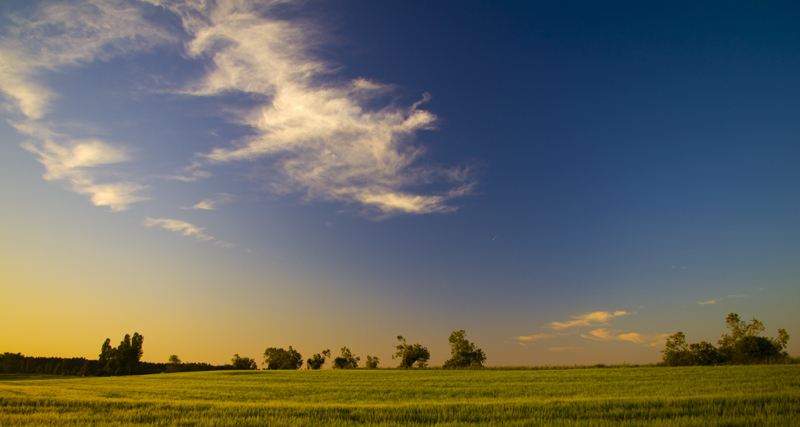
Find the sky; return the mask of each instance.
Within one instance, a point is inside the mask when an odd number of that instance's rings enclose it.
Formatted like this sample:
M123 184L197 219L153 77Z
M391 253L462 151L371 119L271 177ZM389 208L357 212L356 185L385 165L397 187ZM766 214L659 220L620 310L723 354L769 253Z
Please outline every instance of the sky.
M228 363L234 353L261 361L266 347L294 347L304 356L346 346L363 359L378 355L381 366L397 366L391 358L398 334L431 350L431 366L449 359L448 335L460 329L486 353L489 366L656 363L668 335L683 331L689 342L718 341L730 312L764 321L767 336L800 334L800 30L795 2L741 3L370 1L129 0L9 1L0 3L0 350L28 355L96 358L106 337L115 343L134 331L144 335L144 361L164 363L172 353L189 362ZM786 348L792 356L800 356L800 338Z

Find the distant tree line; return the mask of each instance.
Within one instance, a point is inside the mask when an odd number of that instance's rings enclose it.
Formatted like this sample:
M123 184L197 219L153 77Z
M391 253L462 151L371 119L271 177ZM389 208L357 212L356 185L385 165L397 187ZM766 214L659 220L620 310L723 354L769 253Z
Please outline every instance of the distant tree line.
M0 373L34 374L45 375L81 375L79 376L93 375L97 369L97 361L83 358L26 357L20 353L12 353L6 352L0 356Z
M788 355L785 350L789 336L784 329L778 329L778 338L767 338L759 335L765 330L762 322L754 318L749 323L740 319L738 314L730 313L726 319L726 325L730 332L721 336L717 348L704 340L699 343L687 343L684 333L680 331L668 337L663 352L663 365L672 366L712 365L727 364L746 364L779 363L788 359Z
M221 370L258 370L257 362L253 359L234 354L230 364L222 365L213 365L205 363L185 363L175 354L170 356L167 363L154 363L142 362L144 336L134 332L133 336L127 334L117 347L112 347L110 339L106 339L102 346L98 360L26 357L20 354L6 353L0 356L0 372L54 375L107 376ZM461 330L450 334L451 358L445 362L444 368L481 368L486 359L485 353L467 340L465 331ZM399 343L392 358L399 360L398 368L425 368L430 357L429 350L420 344L408 344L403 336L396 336ZM264 360L262 366L267 370L300 369L304 362L301 354L290 346L288 350L272 347L266 349L263 356ZM332 360L331 368L336 369L356 369L361 359L345 346L340 349L340 355ZM332 356L329 348L306 359L306 368L313 370L321 369ZM367 355L364 368L371 369L378 368L380 361L378 357Z
M451 350L451 358L444 363L444 369L469 368L481 368L487 357L484 352L466 339L466 334L464 330L452 332L449 339ZM417 368L425 368L430 357L430 352L420 344L408 344L404 336L396 336L399 343L395 348L396 352L391 358L399 360L398 368L406 369ZM302 355L290 346L288 350L272 347L266 349L264 353L263 369L272 370L293 370L300 369L303 364ZM347 346L340 348L340 356L333 359L331 367L335 369L356 369L360 360ZM316 370L322 368L328 359L332 358L330 349L326 349L306 360L306 369ZM380 362L379 357L367 355L364 368L371 369L377 369Z

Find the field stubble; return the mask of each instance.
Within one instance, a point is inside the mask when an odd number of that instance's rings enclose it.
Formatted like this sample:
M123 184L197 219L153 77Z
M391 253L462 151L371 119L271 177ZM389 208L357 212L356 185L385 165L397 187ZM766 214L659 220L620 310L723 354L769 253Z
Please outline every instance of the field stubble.
M535 425L606 426L618 425L687 426L800 426L800 377L800 365L768 365L754 366L548 370L479 370L457 371L429 370L286 371L226 371L102 378L41 378L7 377L0 379L0 426L126 426L143 425L172 426L432 426L496 425L511 426Z

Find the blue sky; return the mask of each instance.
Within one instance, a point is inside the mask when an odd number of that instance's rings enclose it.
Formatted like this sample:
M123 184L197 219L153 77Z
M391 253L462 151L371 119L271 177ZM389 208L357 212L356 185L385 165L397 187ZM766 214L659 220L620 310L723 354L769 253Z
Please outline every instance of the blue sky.
M172 353L185 360L225 363L233 353L259 358L265 347L296 347L306 357L325 348L350 347L358 355L378 355L388 367L396 334L429 347L434 365L448 358L447 335L460 328L487 353L490 366L658 362L665 335L682 330L690 341L717 341L729 312L764 321L769 334L800 329L797 307L800 272L800 127L800 35L795 4L710 4L404 2L94 1L6 2L0 7L0 92L2 96L0 192L3 196L0 278L3 324L22 324L0 338L3 350L38 355L95 357L103 340L138 331L146 337L144 360L163 361Z

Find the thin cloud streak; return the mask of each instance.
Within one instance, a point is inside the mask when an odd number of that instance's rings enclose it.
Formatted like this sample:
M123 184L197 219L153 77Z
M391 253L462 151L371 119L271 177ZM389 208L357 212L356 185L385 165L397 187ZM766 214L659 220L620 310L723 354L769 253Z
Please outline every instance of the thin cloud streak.
M526 342L550 338L554 336L553 334L547 334L543 333L541 334L532 335L526 336L518 336L513 339L515 339L519 341L526 341Z
M622 334L617 334L605 328L599 328L589 332L588 334L580 334L581 337L597 341L626 341L638 344L644 344L651 347L655 347L659 345L663 345L663 342L658 341L664 339L669 335L665 334L646 335L634 332Z
M565 329L574 327L589 326L594 326L607 324L610 319L621 316L635 314L630 312L618 311L612 313L605 311L598 311L578 316L573 316L573 320L565 322L558 322L554 321L549 324L550 327L557 330Z
M747 298L750 295L738 295L734 294L736 295L728 295L724 297L719 298L700 302L697 302L697 304L702 305L712 305L716 304L725 299Z
M227 203L236 199L236 197L229 194L224 193L213 199L211 198L205 199L194 205L190 207L186 207L182 209L207 210L215 210L221 205Z
M193 224L180 220L165 218L160 218L156 219L147 217L143 222L144 225L148 227L160 227L172 231L181 233L183 236L194 237L200 241L207 241L214 240L214 238L205 234L205 228L198 227ZM224 242L219 244L223 246L227 243Z

